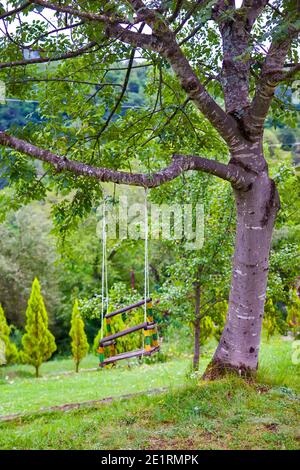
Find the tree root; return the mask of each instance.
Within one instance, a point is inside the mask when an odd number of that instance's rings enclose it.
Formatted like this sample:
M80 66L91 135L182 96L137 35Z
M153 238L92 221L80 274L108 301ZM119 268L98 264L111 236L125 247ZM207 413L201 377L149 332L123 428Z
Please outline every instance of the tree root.
M245 378L248 381L253 381L257 371L243 365L238 366L234 366L230 364L224 363L220 361L213 360L209 364L206 369L202 377L203 380L207 380L211 381L216 380L233 375Z

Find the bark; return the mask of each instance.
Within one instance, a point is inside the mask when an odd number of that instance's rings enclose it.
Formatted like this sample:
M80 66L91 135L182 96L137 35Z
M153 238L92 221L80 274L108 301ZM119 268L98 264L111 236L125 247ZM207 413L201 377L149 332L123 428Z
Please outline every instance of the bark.
M75 370L76 368L76 373L80 372L79 371L79 362L76 362L76 366Z
M131 287L133 291L135 288L135 273L133 269L132 269L130 273L131 283Z
M65 157L63 158L48 150L43 149L23 140L10 135L4 132L0 132L0 144L19 151L31 157L36 158L53 166L57 172L65 171L69 171L75 174L93 178L103 182L108 182L153 188L161 185L174 179L185 171L195 170L200 171L214 175L231 182L237 188L247 190L252 181L252 176L241 168L234 164L224 164L217 161L191 155L173 154L171 164L160 171L149 175L137 173L131 173L92 166L79 161L70 160Z
M201 293L200 288L200 284L196 282L195 289L195 310L194 331L194 347L193 368L196 371L200 370L199 369L200 351L200 323L201 319L200 310L200 297Z
M269 265L269 253L273 228L277 212L279 208L279 198L275 184L269 177L266 169L258 174L250 190L244 193L235 189L235 194L237 214L237 227L235 248L228 313L226 323L219 344L212 361L205 373L204 378L215 378L222 375L228 371L234 371L243 376L252 375L258 366L258 359ZM259 161L263 156L257 154L256 157Z
M39 378L39 366L36 366L35 369L35 377L38 378Z

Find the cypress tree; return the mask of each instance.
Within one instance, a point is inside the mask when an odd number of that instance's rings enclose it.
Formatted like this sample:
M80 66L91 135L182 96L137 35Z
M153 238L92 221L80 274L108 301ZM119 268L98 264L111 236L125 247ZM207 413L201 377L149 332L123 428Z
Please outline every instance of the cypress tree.
M0 303L0 334L1 348L2 356L0 360L2 364L9 364L17 362L18 358L18 352L15 344L11 342L10 338L11 328L7 323L2 305Z
M24 362L34 366L36 371L36 377L39 377L39 369L42 363L50 358L56 349L55 338L49 330L48 327L48 317L40 287L39 280L35 278L32 285L32 289L26 312L26 324L25 328L26 332L22 339L22 343L24 350L22 354Z
M86 335L84 329L84 323L81 316L78 306L78 302L79 301L75 300L72 313L71 323L70 336L72 340L71 344L72 354L75 364L75 369L77 373L79 369L79 365L81 361L86 355L88 351L89 347Z

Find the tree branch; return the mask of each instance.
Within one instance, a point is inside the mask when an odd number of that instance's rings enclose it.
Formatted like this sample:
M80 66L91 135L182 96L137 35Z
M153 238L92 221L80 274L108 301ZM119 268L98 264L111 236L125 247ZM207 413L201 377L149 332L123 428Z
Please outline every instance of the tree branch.
M134 47L131 52L127 69L124 80L123 85L121 85L122 89L120 94L115 103L106 120L104 124L100 130L97 135L97 139L99 139L108 126L110 122L114 116L120 104L121 104L127 89L134 61L136 50ZM146 23L142 23L139 28L139 32L143 32L142 31Z
M52 57L41 57L16 61L0 63L0 69L30 65L44 63L56 61L77 57L87 52L92 48L97 45L97 42L93 41L83 47L76 50L65 53L58 56Z
M286 17L285 16L286 25L285 32L275 30L273 34L273 40L263 63L261 71L256 87L254 97L249 108L243 117L243 122L245 131L251 139L260 138L262 133L265 120L270 108L271 103L273 99L276 87L281 81L293 75L293 73L298 71L298 66L290 75L290 72L284 73L284 65L289 51L293 41L299 34L300 29L296 25L300 18L300 0L296 0L295 5L295 10L285 11Z
M32 2L28 1L26 2L17 8L14 9L7 12L1 14L0 16L0 20L2 20L6 18L14 15L21 12L31 5L31 3Z
M171 23L175 21L180 13L182 7L184 2L184 0L177 0L175 6L174 10L170 17L168 18L168 22Z
M16 150L29 156L38 159L51 165L55 168L57 172L68 171L76 175L84 176L95 179L102 182L108 182L152 188L159 186L174 179L185 171L196 170L211 174L228 181L237 189L248 190L253 180L253 175L237 166L230 164L227 165L210 159L190 155L174 154L171 164L165 168L157 172L150 175L111 170L111 169L92 166L81 162L63 158L49 151L36 146L28 142L0 131L0 145Z
M280 81L284 81L293 78L296 73L300 71L300 63L293 65L288 71L284 72L281 73L280 78L279 76Z
M116 17L114 18L108 15L104 14L100 14L92 13L81 10L68 6L62 5L44 0L29 0L29 4L37 4L46 8L52 9L52 10L64 13L69 13L69 14L90 20L105 23L111 23L112 21L119 22L127 23L126 19L121 17Z

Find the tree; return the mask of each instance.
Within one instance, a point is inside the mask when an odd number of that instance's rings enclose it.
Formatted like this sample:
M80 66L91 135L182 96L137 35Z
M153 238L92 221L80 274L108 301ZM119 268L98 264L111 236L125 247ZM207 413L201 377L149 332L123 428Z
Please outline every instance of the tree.
M56 349L55 341L54 337L48 328L48 315L45 306L38 279L35 278L32 285L32 289L26 312L26 324L25 328L26 332L23 337L22 340L23 349L22 354L23 361L34 366L36 371L36 377L39 377L39 369L42 363L50 358Z
M181 321L191 323L194 335L194 345L193 366L196 371L199 367L200 347L212 334L220 340L220 331L224 326L224 307L228 293L230 281L230 259L232 255L232 235L234 228L233 201L227 185L202 175L200 189L199 185L199 174L197 178L190 176L186 178L184 186L179 182L173 184L173 193L165 195L160 191L154 201L177 204L189 201L195 196L195 201L201 201L203 212L204 239L202 249L186 250L184 243L179 245L178 240L163 242L172 248L172 258L167 269L168 275L163 286L163 292L161 305L171 311L173 316L179 317ZM196 225L196 211L193 213L193 225ZM201 233L200 225L202 221L198 220L198 232Z
M17 15L23 25L12 36L8 29L1 41L0 68L9 90L39 99L47 123L35 130L30 127L20 132L21 136L0 132L0 144L14 152L4 151L4 163L11 166L11 154L19 158L21 154L44 162L59 188L76 188L77 213L84 214L100 196L97 182L107 181L153 188L168 182L188 171L202 172L219 177L231 184L235 196L237 216L237 227L227 319L220 341L205 377L215 377L231 369L244 376L253 373L257 368L268 273L268 262L272 232L279 205L279 195L274 181L270 178L262 144L264 125L268 114L285 115L284 106L290 104L280 98L286 84L296 76L300 69L296 43L299 31L299 0L278 0L275 7L266 0L244 0L239 8L233 0L158 2L133 0L108 3L101 0L90 2L31 0L20 5L13 0L11 9L1 13L1 19L8 25ZM206 128L210 124L218 135L226 144L230 158L228 163L188 153L196 148L185 142L168 141L168 122L185 114L192 102L197 107ZM135 119L134 113L127 112L119 124L116 114L124 101L137 51L145 67L152 67L157 76L151 82L158 87L152 110L148 109ZM106 74L112 63L128 62L122 83L105 82ZM34 28L27 18L29 10L39 17L39 28ZM162 87L169 87L169 102L160 100ZM28 58L21 55L27 47L41 52ZM203 131L199 140L198 151L204 147ZM279 101L274 100L275 90L280 84ZM50 64L48 69L36 68L34 64ZM131 172L132 167L142 168L142 172ZM44 16L55 11L49 22ZM52 63L58 63L54 77ZM157 127L150 126L157 118L159 123ZM174 154L170 160L164 151ZM29 76L22 74L26 66ZM31 179L38 184L38 176ZM29 166L23 161L24 170ZM286 113L290 121L292 113Z
M15 344L11 342L10 338L11 328L7 323L2 305L0 303L0 342L1 340L3 347L4 345L4 359L6 364L17 362L18 356L18 352Z
M34 202L15 211L10 211L4 222L0 224L0 288L3 306L8 320L19 328L24 326L24 315L28 298L31 290L32 280L36 275L47 287L45 294L45 300L51 314L49 319L51 327L55 321L54 317L57 312L61 311L61 296L59 290L58 282L62 268L58 263L59 258L55 248L55 238L50 233L52 226L50 216L50 205L42 202Z
M89 349L89 345L87 339L84 329L84 323L81 316L78 306L78 300L75 300L72 313L71 324L70 336L72 340L71 345L72 353L75 364L75 369L77 373L79 370L79 365L81 361L86 355Z

